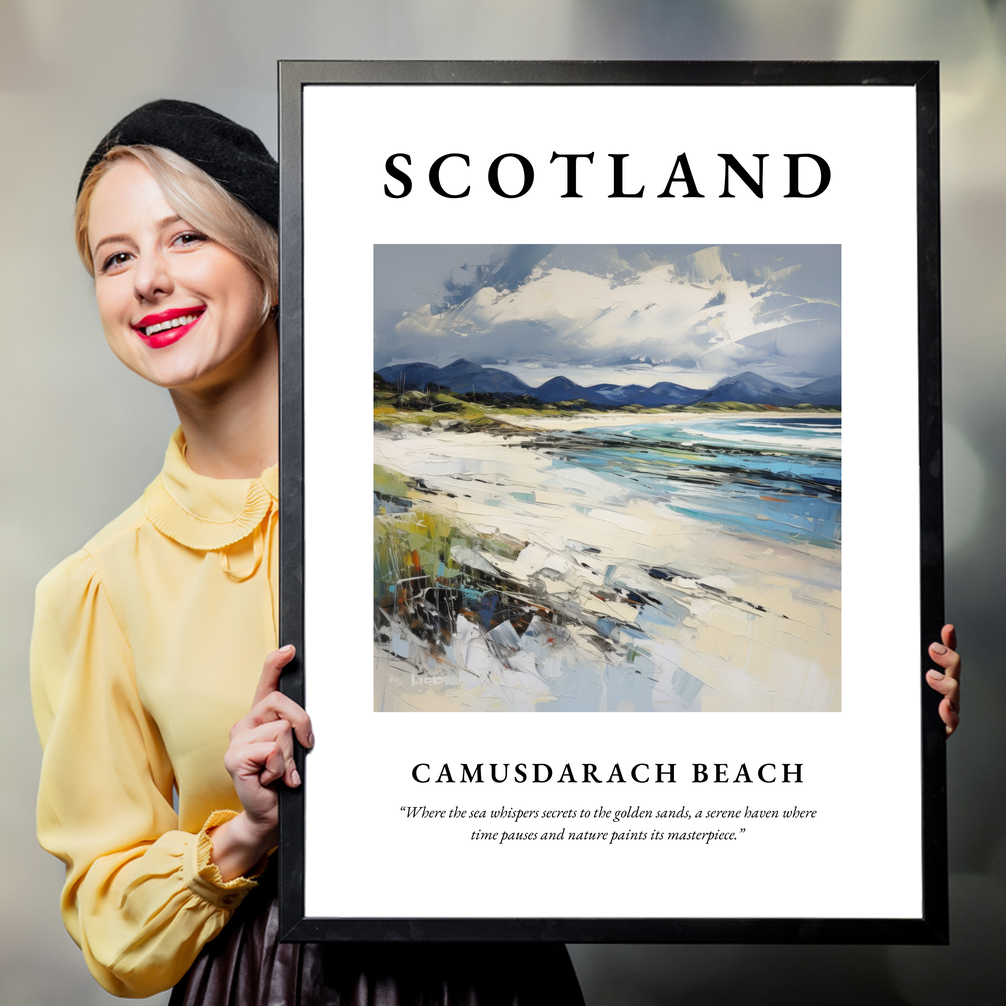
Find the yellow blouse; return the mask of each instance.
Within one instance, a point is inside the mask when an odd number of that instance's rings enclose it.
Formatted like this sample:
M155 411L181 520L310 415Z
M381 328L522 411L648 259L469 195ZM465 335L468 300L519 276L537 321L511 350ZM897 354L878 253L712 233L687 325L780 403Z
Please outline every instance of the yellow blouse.
M171 987L185 974L203 945L217 935L255 881L242 877L226 883L209 859L211 847L205 830L236 815L241 807L223 762L230 727L248 712L265 655L276 646L278 583L278 468L272 467L255 480L218 480L194 474L185 461L181 430L171 438L163 469L138 502L45 577L38 586L31 654L32 695L36 722L44 750L37 814L39 842L67 865L61 903L65 926L83 951L89 969L103 988L119 996L144 997Z

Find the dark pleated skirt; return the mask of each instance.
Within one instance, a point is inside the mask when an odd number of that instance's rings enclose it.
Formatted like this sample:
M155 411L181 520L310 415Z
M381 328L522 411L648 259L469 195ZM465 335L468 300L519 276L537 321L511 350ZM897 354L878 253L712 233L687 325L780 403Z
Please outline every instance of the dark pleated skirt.
M583 1006L583 997L564 944L478 943L278 943L278 913L273 869L269 870L260 887L250 893L219 936L206 945L183 980L173 989L169 1006Z

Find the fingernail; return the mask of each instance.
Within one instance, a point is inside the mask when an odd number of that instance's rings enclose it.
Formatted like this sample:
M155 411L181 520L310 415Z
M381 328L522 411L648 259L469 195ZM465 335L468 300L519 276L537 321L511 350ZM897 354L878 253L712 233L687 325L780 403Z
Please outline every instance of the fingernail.
M940 643L934 643L930 645L930 650L934 653L940 654L944 654L949 651L947 651L947 647Z
M292 652L294 648L292 644L287 644L281 648L279 652L285 655Z
M929 669L928 674L932 679L937 680L942 680L945 676L944 674L934 669Z
M298 771L294 769L291 776L292 783L294 787L299 787L301 784L301 779Z
M313 747L315 743L315 737L312 731L311 733L308 734L306 741L306 747Z

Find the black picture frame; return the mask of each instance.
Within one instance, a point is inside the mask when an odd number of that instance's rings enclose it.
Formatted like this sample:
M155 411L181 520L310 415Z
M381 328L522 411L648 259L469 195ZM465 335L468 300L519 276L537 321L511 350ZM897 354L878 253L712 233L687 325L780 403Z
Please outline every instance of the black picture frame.
M297 645L298 655L283 675L282 690L310 710L309 653L304 646L304 573L306 561L304 542L304 463L302 133L302 97L305 86L412 84L512 86L528 85L767 86L911 87L915 91L917 187L918 305L921 628L918 651L922 720L919 731L922 783L922 816L918 831L923 867L923 902L919 918L318 918L305 915L305 806L311 798L311 761L298 749L297 760L304 784L298 791L282 790L279 865L281 933L286 941L502 941L868 944L941 944L949 940L944 729L936 713L939 697L924 684L928 642L939 638L944 606L943 587L940 333L939 75L936 62L528 62L280 61L279 72L281 193L280 234L281 431L280 435L281 555L280 641Z

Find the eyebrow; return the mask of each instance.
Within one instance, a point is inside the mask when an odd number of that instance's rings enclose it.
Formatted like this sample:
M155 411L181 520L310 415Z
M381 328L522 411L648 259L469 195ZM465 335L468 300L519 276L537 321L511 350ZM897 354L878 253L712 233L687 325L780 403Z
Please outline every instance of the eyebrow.
M92 251L92 257L96 257L98 251L104 244L118 242L132 242L132 238L126 234L113 234L102 238L94 247ZM155 225L156 229L160 230L170 226L175 223L182 221L182 217L176 214L158 221Z

